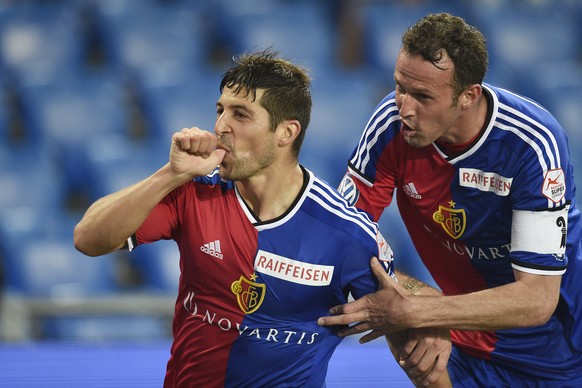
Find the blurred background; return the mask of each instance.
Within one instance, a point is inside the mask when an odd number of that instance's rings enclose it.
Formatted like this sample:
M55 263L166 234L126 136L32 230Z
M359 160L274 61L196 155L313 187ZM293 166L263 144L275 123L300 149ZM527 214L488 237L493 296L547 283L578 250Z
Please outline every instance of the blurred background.
M313 116L299 161L336 187L346 169L347 160L377 102L393 88L392 71L403 31L426 13L446 11L459 15L482 31L488 40L490 67L486 81L534 98L552 112L569 134L574 165L582 166L582 156L577 152L582 145L582 0L319 0L0 0L0 386L161 386L171 339L171 321L178 280L178 254L174 242L162 242L97 258L85 257L74 249L71 232L90 202L148 176L167 161L170 135L184 127L196 126L213 131L219 80L234 54L273 46L282 56L308 68L313 79ZM411 386L381 342L362 346L350 338L341 345L330 366L327 386ZM434 285L431 278L423 269L394 207L386 211L380 222L383 233L396 252L398 267Z

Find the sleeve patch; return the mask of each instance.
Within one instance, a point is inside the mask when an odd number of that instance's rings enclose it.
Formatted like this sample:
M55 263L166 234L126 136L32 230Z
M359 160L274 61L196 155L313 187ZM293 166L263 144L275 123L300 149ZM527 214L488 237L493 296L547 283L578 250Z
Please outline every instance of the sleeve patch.
M378 246L378 259L385 269L386 269L387 273L394 277L395 277L393 266L393 252L391 248L380 232L379 230L376 238Z
M559 203L563 198L565 194L566 190L565 180L565 176L562 169L558 168L559 169L555 169L547 171L544 178L542 190L543 195L555 203Z
M348 201L349 205L354 206L359 198L359 191L356 184L353 179L351 175L347 173L342 180L338 188L338 190L343 197Z

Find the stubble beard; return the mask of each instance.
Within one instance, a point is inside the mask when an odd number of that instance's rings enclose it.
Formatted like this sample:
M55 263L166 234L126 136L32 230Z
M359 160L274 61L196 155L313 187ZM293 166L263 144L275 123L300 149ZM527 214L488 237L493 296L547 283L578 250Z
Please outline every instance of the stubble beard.
M275 157L275 153L273 149L265 148L258 153L259 154L254 153L241 157L237 156L236 152L231 153L232 158L226 166L224 161L220 164L219 172L220 177L227 180L239 181L247 179L252 177L269 166L273 161Z
M414 148L421 148L425 147L431 143L427 143L427 139L422 136L417 132L414 137L410 137L404 136L404 139L407 144Z

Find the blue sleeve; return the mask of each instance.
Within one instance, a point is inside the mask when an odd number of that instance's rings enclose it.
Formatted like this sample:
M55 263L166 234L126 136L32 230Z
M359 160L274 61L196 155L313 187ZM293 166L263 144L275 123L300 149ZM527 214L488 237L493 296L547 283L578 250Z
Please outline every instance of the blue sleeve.
M394 276L393 263L393 255L391 249L379 232L377 238L373 240L369 238L363 241L355 239L347 250L342 271L342 279L347 285L347 291L351 292L352 296L356 299L373 292L377 290L379 284L377 278L372 272L370 265L371 258L375 256L380 259L385 271L391 276Z

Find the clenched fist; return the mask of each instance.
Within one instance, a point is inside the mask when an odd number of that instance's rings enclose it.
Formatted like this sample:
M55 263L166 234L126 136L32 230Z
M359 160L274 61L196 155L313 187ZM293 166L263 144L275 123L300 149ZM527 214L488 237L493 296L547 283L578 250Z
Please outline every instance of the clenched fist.
M170 166L172 171L177 175L182 175L186 176L190 179L198 176L202 176L206 175L216 168L223 160L225 153L224 149L217 148L218 144L218 136L208 131L203 130L196 127L185 128L173 135L170 153Z

